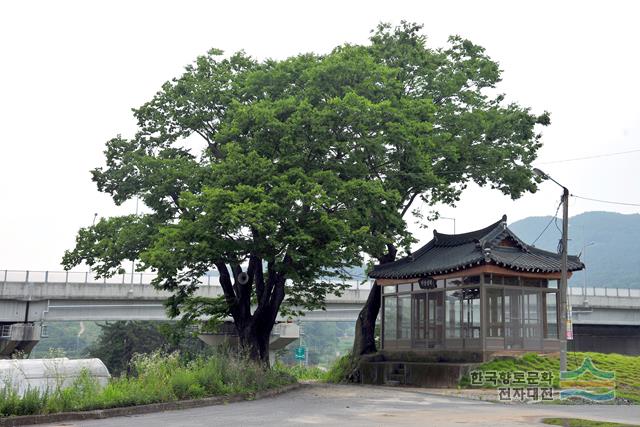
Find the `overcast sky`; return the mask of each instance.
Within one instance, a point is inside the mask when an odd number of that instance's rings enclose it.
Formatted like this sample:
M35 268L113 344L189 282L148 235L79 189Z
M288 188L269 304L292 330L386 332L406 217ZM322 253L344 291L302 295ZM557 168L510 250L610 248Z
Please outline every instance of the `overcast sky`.
M108 196L98 193L88 171L102 164L104 143L118 133L130 137L136 129L130 109L148 101L165 81L180 74L184 66L214 46L229 52L243 49L256 58L281 58L307 51L323 53L344 42L363 43L379 21L398 22L403 19L423 23L431 46L443 46L448 35L458 34L484 46L504 71L500 89L511 100L531 107L534 112L551 111L552 125L545 129L538 165L577 195L640 204L639 152L590 160L555 163L546 162L640 149L640 83L638 79L640 28L637 2L449 1L286 1L256 2L154 1L17 1L0 3L0 269L59 270L63 251L73 246L77 228L91 224L95 212L102 216L134 212L134 203L115 207ZM458 233L485 226L507 213L510 222L529 216L554 214L561 190L552 183L544 183L539 192L514 201L494 190L470 188L456 208L443 207L440 214L456 218ZM640 209L571 199L571 215L595 209L637 214ZM433 228L452 233L452 221L441 220L417 234L423 243L430 239Z

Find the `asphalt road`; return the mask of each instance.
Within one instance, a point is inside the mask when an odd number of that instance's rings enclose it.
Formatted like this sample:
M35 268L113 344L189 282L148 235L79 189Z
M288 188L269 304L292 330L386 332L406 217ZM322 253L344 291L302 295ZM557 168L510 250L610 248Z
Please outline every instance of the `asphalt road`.
M224 405L109 419L49 424L50 427L131 427L258 426L262 427L277 426L441 426L515 426L538 425L541 418L551 416L572 417L640 424L640 406L578 405L506 405L430 394L417 389L365 386L346 386L317 384L271 398Z

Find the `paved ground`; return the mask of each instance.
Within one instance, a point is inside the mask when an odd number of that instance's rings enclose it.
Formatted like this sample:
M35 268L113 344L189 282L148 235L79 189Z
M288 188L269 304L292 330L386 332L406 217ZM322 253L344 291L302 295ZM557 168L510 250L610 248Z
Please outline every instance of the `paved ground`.
M562 416L632 423L640 423L640 406L566 405L507 405L431 394L419 389L364 386L345 386L316 384L272 398L200 408L110 419L52 424L48 426L85 427L166 427L237 426L360 426L479 426L516 426L537 425L541 418L549 416Z

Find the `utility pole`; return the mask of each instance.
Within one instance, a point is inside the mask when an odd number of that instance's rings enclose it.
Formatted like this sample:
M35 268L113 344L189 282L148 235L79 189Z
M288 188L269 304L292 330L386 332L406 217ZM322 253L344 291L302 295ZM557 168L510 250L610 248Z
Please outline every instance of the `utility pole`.
M560 371L567 371L567 326L569 319L567 316L568 312L567 297L567 278L568 274L567 270L568 250L568 212L569 190L563 186L562 204L563 202L563 216L562 239L561 272L559 312L560 320Z
M563 189L562 197L563 215L561 263L561 278L559 290L558 312L559 320L560 359L560 371L567 371L567 359L566 355L567 347L567 326L571 320L570 315L570 308L568 305L567 290L568 268L568 210L569 190L557 181L539 169L534 168L533 172L543 179L548 179L552 181Z

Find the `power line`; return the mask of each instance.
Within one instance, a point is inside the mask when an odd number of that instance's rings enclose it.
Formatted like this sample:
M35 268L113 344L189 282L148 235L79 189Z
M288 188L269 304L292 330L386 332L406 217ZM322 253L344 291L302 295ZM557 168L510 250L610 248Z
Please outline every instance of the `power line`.
M602 203L613 204L617 205L632 206L640 207L640 204L636 203L619 202L615 201L610 201L604 200L585 197L579 196L571 193L571 197L591 201Z
M553 164L574 161L586 160L593 159L607 157L633 153L640 152L640 149L636 149L632 150L624 151L620 152L606 153L596 155L565 159L552 161L542 162L537 162L538 165Z
M555 164L567 162L586 160L609 157L620 155L640 152L640 149L635 149L626 151L600 154L596 155L574 158L564 159L552 161L540 162L535 162L533 166L542 165ZM411 176L433 175L436 177L444 175L452 175L478 172L482 172L482 169L464 168L465 169L451 170L446 170L437 172L433 171L431 173L421 172L403 172L400 174ZM523 165L515 165L518 166L525 166Z
M531 244L533 246L545 232L549 227L551 224L557 220L557 216L561 205L562 205L562 200L558 205L554 214L549 222Z
M550 226L557 218L558 213L560 208L561 205L562 207L562 200L561 200L558 205L555 212L550 220L544 228L536 238L530 245L530 246L534 246L535 244L539 239L546 231ZM526 254L528 252L523 252L520 254L512 260L509 262L513 263Z

